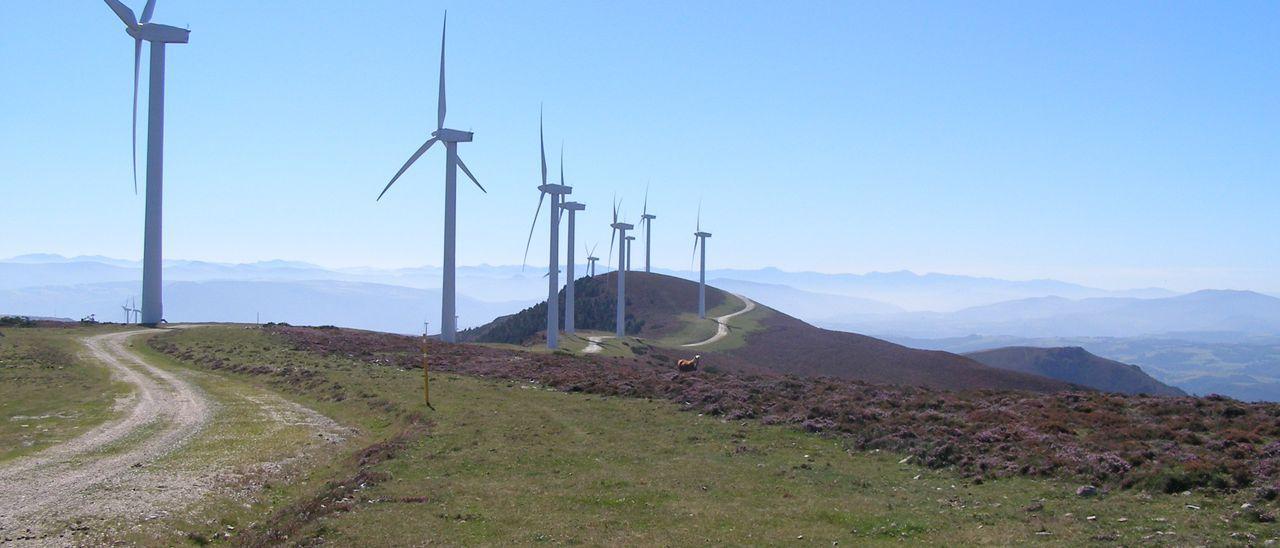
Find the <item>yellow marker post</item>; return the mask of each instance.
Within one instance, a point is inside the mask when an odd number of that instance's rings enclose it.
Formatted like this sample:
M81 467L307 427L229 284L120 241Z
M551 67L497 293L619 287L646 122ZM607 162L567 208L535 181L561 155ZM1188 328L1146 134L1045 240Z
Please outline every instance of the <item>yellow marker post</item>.
M428 330L429 322L424 322L424 332L422 340L422 366L424 373L424 401L429 408L434 409L430 402L429 393L429 374L427 356L427 350Z

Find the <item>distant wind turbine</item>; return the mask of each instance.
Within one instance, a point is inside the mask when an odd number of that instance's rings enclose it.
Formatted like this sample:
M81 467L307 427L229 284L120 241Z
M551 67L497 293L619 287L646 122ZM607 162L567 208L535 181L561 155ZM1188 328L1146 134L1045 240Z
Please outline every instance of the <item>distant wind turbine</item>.
M124 313L124 324L130 324L131 322L132 309L129 305L127 299L121 306Z
M596 246L593 245L590 249L586 248L584 243L584 250L587 254L588 267L588 276L593 277L596 275L596 269L595 265L599 258L594 256L594 251Z
M138 322L141 316L142 311L136 308L136 301L132 296L130 299L130 310L133 314L133 322L136 323Z
M626 257L625 270L629 272L632 270L632 249L634 240L636 239L635 236L627 236L625 239L626 253Z
M586 206L581 203L570 201L561 204L561 211L568 211L568 220L566 250L567 255L566 266L567 271L565 291L565 314L564 325L566 333L575 333L575 259L574 255L575 249L575 220L576 212L584 210ZM564 186L563 161L562 156L561 167L561 185Z
M698 300L698 306L699 318L705 319L706 315L705 308L705 281L706 259L706 239L713 235L708 232L703 232L700 227L700 218L701 204L699 203L695 236L694 254L696 255L701 244L701 255Z
M470 132L444 128L446 112L445 74L445 39L447 27L447 11L442 33L438 103L437 129L432 135L405 163L378 196L378 201L413 163L438 141L443 143L446 149L445 184L444 245L442 295L442 315L440 340L451 343L456 342L457 321L456 308L456 192L457 168L461 169L481 191L487 193L459 156L457 152L457 143L472 142L474 133Z
M645 232L645 273L651 272L651 235L652 221L657 218L656 215L648 214L647 207L648 185L646 185L646 190L644 204L640 221L640 225L644 226Z
M634 225L618 221L618 206L621 202L615 202L613 210L613 222L611 226L614 230L611 236L610 256L615 235L620 237L619 254L618 258L620 267L617 272L617 278L616 335L619 339L625 337L625 283L626 271L623 267L626 259L626 231L633 229Z
M135 41L133 112L133 176L135 194L137 190L136 155L137 143L137 103L141 53L143 40L150 43L150 61L145 211L143 273L143 308L141 324L157 325L163 319L162 289L163 145L164 117L165 46L170 43L179 44L188 43L190 30L149 22L154 12L156 0L148 0L139 19L135 17L134 12L118 0L104 0L109 7L126 26L126 31Z
M558 349L559 314L558 298L559 276L558 254L559 250L559 216L562 197L571 193L573 188L560 184L548 184L545 154L545 145L543 137L542 116L540 112L539 124L542 184L536 188L540 191L538 206L535 213L525 251L525 259L527 263L527 256L542 204L548 194L552 197L549 213L550 221L550 242L548 276L547 327L547 348ZM561 161L563 181L563 148Z

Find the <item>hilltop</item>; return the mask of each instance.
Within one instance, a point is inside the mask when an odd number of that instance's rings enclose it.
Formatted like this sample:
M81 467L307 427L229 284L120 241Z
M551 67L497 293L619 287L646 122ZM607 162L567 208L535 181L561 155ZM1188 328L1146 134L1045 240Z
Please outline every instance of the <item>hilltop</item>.
M709 366L749 372L765 372L813 377L825 376L883 384L908 385L957 390L980 389L1009 389L1049 392L1071 389L1070 384L1042 376L989 367L971 359L947 352L918 350L863 335L820 329L761 304L729 325L732 337L716 344L691 348L684 345L704 340L716 325L713 320L699 320L696 316L697 283L663 274L632 272L627 275L627 334L642 343L660 349L663 357L689 357L698 352ZM577 325L580 330L615 331L616 273L608 273L575 281ZM516 314L501 317L481 327L461 333L465 341L534 345L545 340L545 301ZM707 300L708 318L743 309L743 299L708 285ZM559 295L562 307L564 294Z
M1145 373L1140 367L1103 358L1090 353L1079 347L1046 348L1032 347L1008 347L970 353L964 355L991 367L1040 375L1105 391L1129 394L1144 394L1168 396L1186 396L1185 392L1177 388L1164 384Z

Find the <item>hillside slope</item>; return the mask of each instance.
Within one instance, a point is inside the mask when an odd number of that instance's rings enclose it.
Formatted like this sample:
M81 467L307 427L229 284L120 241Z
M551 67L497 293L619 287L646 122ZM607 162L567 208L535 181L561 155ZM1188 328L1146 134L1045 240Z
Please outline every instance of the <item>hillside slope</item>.
M917 350L866 336L817 328L761 304L752 315L756 325L745 334L745 344L726 350L698 348L706 365L749 372L768 372L812 377L825 376L883 384L909 385L956 390L981 389L1009 389L1050 392L1073 388L1067 383L1041 376L989 367L968 358L945 352ZM695 321L697 283L671 276L633 272L627 274L627 333L655 345L666 344L667 355L689 357L695 350L680 346L692 340L672 344L659 341ZM576 281L577 327L586 330L613 331L615 326L616 272ZM527 344L544 340L545 302L513 315L502 317L482 327L461 333L465 341ZM720 289L707 287L707 308L713 309L732 297ZM730 323L730 330L742 329Z
M747 335L747 345L725 353L737 368L803 376L827 376L883 384L906 385L955 390L990 389L1007 389L1052 392L1074 388L1067 383L1041 376L989 367L966 357L946 352L919 350L863 335L818 328L774 310L772 315L761 321L763 329Z
M1030 347L1008 347L964 354L985 365L1002 369L1040 375L1105 391L1129 394L1146 394L1168 396L1186 396L1182 390L1162 383L1146 374L1140 367L1111 360L1094 355L1079 347L1048 348Z
M682 314L693 314L697 312L697 284L676 277L632 271L626 275L627 288L626 333L633 336L655 339L671 334L683 327ZM611 272L591 277L579 278L575 283L575 324L578 330L613 332L616 328L617 272ZM517 313L497 318L488 324L461 332L459 337L466 342L483 342L521 344L545 341L546 300ZM706 306L710 310L723 303L728 296L724 291L708 286L706 294ZM559 297L561 325L563 329L565 293L562 287Z

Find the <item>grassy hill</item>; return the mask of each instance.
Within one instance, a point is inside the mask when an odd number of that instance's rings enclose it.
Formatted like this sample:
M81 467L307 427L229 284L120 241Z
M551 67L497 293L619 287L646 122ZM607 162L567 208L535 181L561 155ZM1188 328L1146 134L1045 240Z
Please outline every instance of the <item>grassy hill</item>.
M689 320L696 320L697 302L697 285L686 280L665 275L631 271L626 277L627 287L626 333L631 336L659 339L680 331ZM575 280L575 322L578 330L616 332L617 271ZM545 341L546 313L546 300L518 313L501 317L485 325L460 332L463 341L516 344L529 344ZM714 309L731 297L721 290L708 287L706 298L708 310ZM562 330L565 293L561 288L558 302Z
M656 347L665 358L688 357L700 353L708 366L743 371L779 373L806 376L828 376L886 384L898 384L950 389L1015 389L1045 392L1071 389L1069 384L1048 377L988 367L968 358L945 352L917 350L870 337L818 328L763 305L728 322L730 336L709 346L688 347L684 345L707 339L716 332L716 317L742 310L745 303L738 297L713 287L707 286L708 319L696 318L697 283L663 274L627 273L627 334L640 340L636 344ZM576 280L577 328L612 333L616 317L616 272ZM533 345L545 341L545 302L513 315L505 316L479 328L462 332L463 341ZM563 290L559 298L563 307Z
M1106 391L1130 394L1146 394L1170 396L1186 396L1185 392L1177 388L1164 384L1148 375L1139 367L1103 358L1090 353L1079 347L1048 348L1028 347L1009 347L965 354L988 366L1040 375Z
M947 393L913 388L887 388L831 379L810 380L722 373L677 374L666 364L640 359L541 354L472 345L428 344L435 410L421 404L421 341L411 337L345 330L278 327L263 329L228 326L171 331L152 339L151 346L190 369L277 391L360 430L363 434L332 450L332 461L279 482L268 474L256 479L258 488L174 511L141 525L121 540L152 545L218 541L247 545L336 543L342 545L475 544L779 544L784 542L953 544L1122 543L1224 544L1275 539L1273 491L1256 488L1276 482L1274 463L1276 406L1184 398L1137 398L1104 394ZM1075 488L1087 480L1101 487L1096 497L1077 497ZM1193 455L1197 468L1180 468L1180 455ZM1250 470L1271 475L1232 475Z

